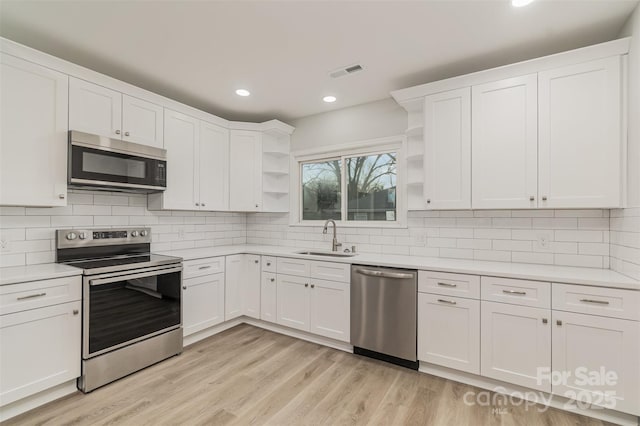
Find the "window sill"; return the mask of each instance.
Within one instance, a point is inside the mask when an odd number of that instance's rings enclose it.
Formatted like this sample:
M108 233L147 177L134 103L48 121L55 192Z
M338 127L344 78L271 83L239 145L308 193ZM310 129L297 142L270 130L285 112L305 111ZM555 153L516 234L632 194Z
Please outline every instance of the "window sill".
M336 226L339 228L376 228L399 229L408 229L408 225L396 222L390 223L381 221L379 222L342 222L336 221ZM308 222L294 222L289 224L290 227L323 227L325 222L326 221L310 221Z

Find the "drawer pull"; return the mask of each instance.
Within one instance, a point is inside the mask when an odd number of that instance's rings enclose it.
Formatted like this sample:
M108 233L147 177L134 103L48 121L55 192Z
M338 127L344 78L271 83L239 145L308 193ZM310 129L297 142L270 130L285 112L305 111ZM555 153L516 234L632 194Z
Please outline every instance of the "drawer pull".
M273 282L276 280L274 278L270 278L270 281Z
M456 303L456 301L441 299L437 299L438 302L445 303L453 305L457 304Z
M44 296L48 293L45 292L43 293L41 293L29 295L27 296L17 297L17 300L22 300L35 298Z
M580 299L581 302L598 304L607 305L609 304L609 301L596 300L592 299Z
M266 264L267 266L271 266L271 262L267 262Z
M203 270L211 268L211 265L207 265L205 266L201 266L197 269L202 270Z
M457 284L454 284L442 282L438 282L437 285L441 286L454 288L457 287Z
M525 291L507 290L503 290L503 293L509 294L520 295L526 295L526 293Z

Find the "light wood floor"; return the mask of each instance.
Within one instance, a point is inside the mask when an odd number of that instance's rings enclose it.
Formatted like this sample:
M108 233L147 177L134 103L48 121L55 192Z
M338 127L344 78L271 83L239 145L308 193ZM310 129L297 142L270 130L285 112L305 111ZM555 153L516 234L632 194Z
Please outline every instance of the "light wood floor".
M182 355L170 359L86 395L78 393L53 402L4 423L8 425L225 425L269 424L274 425L346 425L357 424L392 425L603 425L598 421L553 409L539 413L536 407L508 406L503 413L495 413L490 407L464 405L463 397L466 392L479 389L296 339L247 325L241 325L188 347Z

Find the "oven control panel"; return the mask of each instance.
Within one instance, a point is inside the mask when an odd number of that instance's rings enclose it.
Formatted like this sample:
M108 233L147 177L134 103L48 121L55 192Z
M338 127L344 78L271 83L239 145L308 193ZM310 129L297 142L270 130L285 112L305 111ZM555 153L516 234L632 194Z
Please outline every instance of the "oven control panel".
M82 230L68 229L56 231L56 244L57 248L66 248L96 246L118 244L128 244L151 243L151 228L140 228L112 229L100 229Z

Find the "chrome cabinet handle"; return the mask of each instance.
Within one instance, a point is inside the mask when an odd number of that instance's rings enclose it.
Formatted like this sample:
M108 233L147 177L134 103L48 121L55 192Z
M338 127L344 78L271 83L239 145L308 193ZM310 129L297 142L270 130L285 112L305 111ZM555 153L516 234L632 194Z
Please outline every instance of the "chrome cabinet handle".
M315 288L315 285L313 284L311 284L311 288Z
M441 286L454 288L457 287L457 284L446 283L442 282L438 282L437 285Z
M183 290L186 290L187 288L187 286L182 286Z
M307 287L310 285L307 283L304 284L306 288Z
M267 264L267 266L271 266L271 262L267 262L266 266Z
M127 130L127 132L125 132L125 136L130 136L130 134Z
M503 290L503 293L509 294L522 295L526 295L526 292L522 291L508 290Z
M204 203L202 203L201 206L206 206L206 204Z
M195 203L196 206L200 206L200 203Z
M458 302L455 301L442 299L437 299L438 302L445 303L449 304L454 305Z
M31 295L19 297L17 297L17 300L23 300L35 298L44 296L48 293L45 292L43 293L33 294Z
M356 268L356 272L366 275L370 276L386 278L403 279L408 279L413 278L414 274L403 273L387 272L383 271L371 270L360 268Z
M543 324L547 324L548 323L548 319L547 318L543 318L542 321Z
M607 305L611 302L607 301L598 300L590 299L580 299L581 302L591 303L598 304Z
M432 200L428 199L426 200L427 204L430 204L432 202L430 201Z
M121 133L122 132L118 129L119 130L115 130L115 134L120 135Z
M533 195L529 197L530 202L531 201L534 201L535 199L535 198Z
M254 263L257 264L259 263L259 260L254 260Z
M547 201L547 196L542 196L542 201Z
M211 265L207 265L205 266L201 266L197 269L202 270L203 270L211 268Z
M65 194L62 194L62 193L58 195L59 199L65 199Z
M274 278L270 278L270 281L273 282L276 280Z
M75 309L72 311L73 315L78 315L79 311L80 310Z
M556 323L558 326L562 326L563 323L562 320L557 320Z

